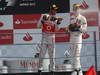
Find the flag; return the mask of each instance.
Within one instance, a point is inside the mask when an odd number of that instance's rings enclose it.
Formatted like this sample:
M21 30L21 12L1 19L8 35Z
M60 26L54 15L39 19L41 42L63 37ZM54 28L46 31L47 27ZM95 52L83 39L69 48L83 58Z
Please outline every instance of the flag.
M83 1L80 7L82 8L80 9L88 9L89 7L87 3L83 0Z
M94 67L95 66L91 66L87 72L86 71L86 75L96 75L96 71Z

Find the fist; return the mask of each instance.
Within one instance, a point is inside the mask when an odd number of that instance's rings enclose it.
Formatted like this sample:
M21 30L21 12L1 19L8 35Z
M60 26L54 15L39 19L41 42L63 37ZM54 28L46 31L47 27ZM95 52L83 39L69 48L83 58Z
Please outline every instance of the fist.
M74 24L70 24L69 26L69 30L72 31L79 31L80 29L80 25L79 25L75 23Z

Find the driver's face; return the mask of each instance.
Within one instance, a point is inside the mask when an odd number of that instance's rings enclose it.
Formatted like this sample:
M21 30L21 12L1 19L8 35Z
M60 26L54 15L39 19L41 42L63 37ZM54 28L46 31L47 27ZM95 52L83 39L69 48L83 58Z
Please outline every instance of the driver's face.
M73 8L73 12L76 13L80 13L80 8Z
M56 15L56 11L57 12L55 9L51 9L49 13L51 15Z

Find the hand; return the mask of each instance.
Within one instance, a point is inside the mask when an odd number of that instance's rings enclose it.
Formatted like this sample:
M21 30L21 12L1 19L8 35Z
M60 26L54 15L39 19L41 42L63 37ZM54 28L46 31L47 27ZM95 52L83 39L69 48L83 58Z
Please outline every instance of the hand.
M69 31L68 27L63 27L65 28L60 28L60 30L63 30L65 32L69 32Z
M80 31L79 28L80 30L80 25L75 23L74 24L70 24L69 26L69 30L72 31Z
M61 21L64 19L62 18L56 18L57 22L57 24L61 24Z
M40 53L36 53L34 57L37 58L39 57Z
M56 19L60 21L64 19L59 17L57 18Z

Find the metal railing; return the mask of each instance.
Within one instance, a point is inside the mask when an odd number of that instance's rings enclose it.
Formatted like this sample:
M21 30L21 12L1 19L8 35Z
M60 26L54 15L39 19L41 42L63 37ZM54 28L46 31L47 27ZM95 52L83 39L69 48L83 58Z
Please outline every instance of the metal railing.
M8 72L22 72L20 71L26 72L30 72L39 70L38 69L37 67L38 63L38 59L40 58L35 58L34 55L35 57L35 53L39 52L35 49L38 49L37 46L41 47L40 46L40 42L38 42L42 40L38 40L34 42L32 42L26 43L28 42L23 43L19 42L21 43L9 44L2 44L0 45L0 49L6 51L2 53L4 54L3 55L1 54L0 58L3 63L3 65L7 66L8 68ZM83 70L83 71L87 71L90 66L93 65L95 66L96 71L100 71L99 60L100 62L99 57L100 57L99 52L99 46L100 44L99 39L96 39L100 37L98 36L97 37L97 32L98 34L99 35L99 32L93 31L88 31L90 32L86 32L90 34L90 38L84 40L83 38L83 46L81 54L81 62ZM69 42L64 42L60 43L56 43L56 50L57 50L59 51L56 51L56 57L54 58L56 62L56 66L57 64L56 68L58 68L58 71L66 71L66 69L65 64L68 65L69 63L66 64L67 63L62 63L64 62L65 59L66 61L66 55L65 57L64 53L66 50L67 48L68 50L69 45L73 44ZM38 35L40 36L43 34L41 33L28 33L32 36ZM29 54L27 54L28 51L27 50L23 50L27 47L25 46L29 47L27 49L31 47L32 50L33 47L33 52L31 49L30 51L29 49ZM16 35L25 35L25 33L14 33ZM40 59L45 59L46 63L47 62L49 58L47 56L46 58L42 58ZM63 53L60 53L61 51L57 49L59 49L59 45L61 49L63 48L65 49L61 52ZM0 35L5 34L3 35L9 34L9 35L13 33L1 33L0 34ZM74 57L69 56L71 57L68 57L69 60ZM67 34L65 33L57 33L60 34ZM6 56L6 52L7 50L8 54ZM40 38L40 37L37 36L37 38L41 39ZM15 54L12 53L16 52L15 53ZM46 70L48 70L47 68ZM90 47L92 48L89 48ZM17 48L19 49L16 49ZM31 52L33 53L30 53ZM10 55L11 54L13 55ZM29 55L30 54L32 55ZM59 55L60 54L62 55ZM61 70L62 69L64 70Z

